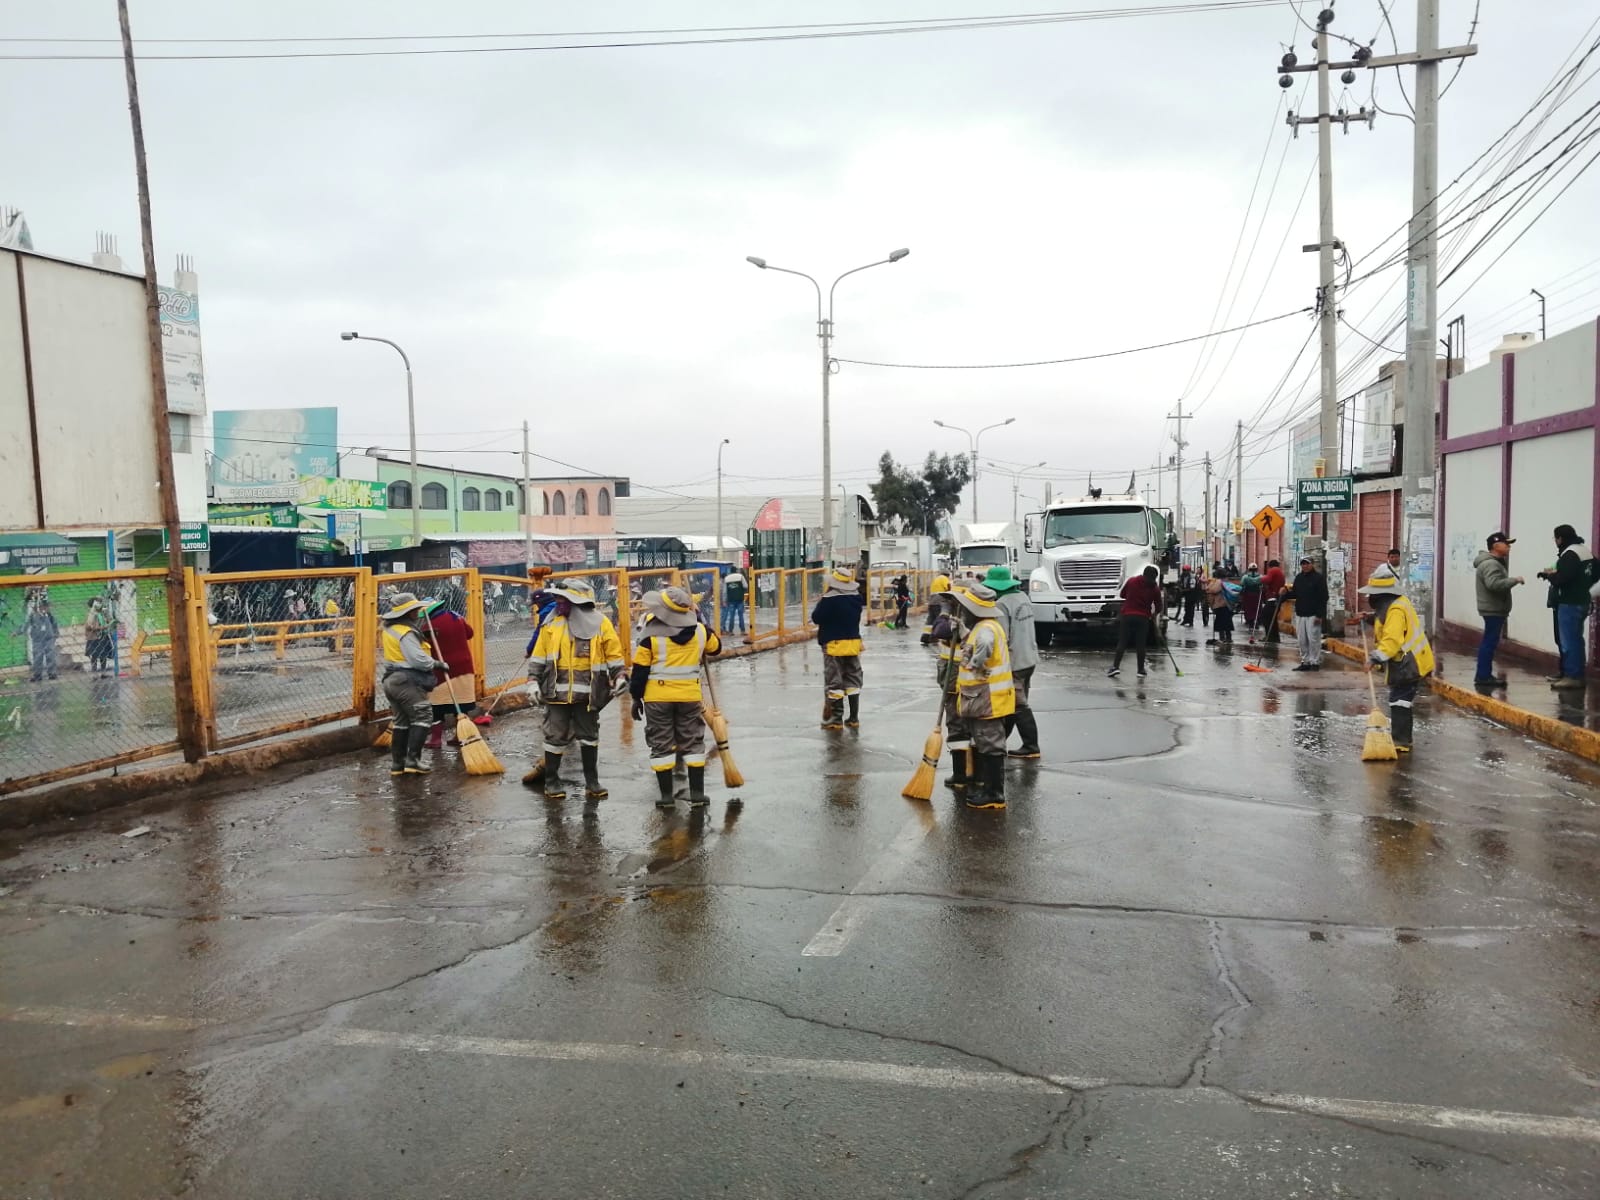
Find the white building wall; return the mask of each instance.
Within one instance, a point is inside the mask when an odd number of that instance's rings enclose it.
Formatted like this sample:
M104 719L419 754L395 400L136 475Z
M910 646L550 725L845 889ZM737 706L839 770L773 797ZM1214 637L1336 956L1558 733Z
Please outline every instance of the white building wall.
M1498 428L1502 419L1501 395L1501 369L1499 363L1491 363L1453 378L1449 381L1448 425L1445 437L1454 438Z
M1486 548L1485 538L1500 527L1501 471L1501 449L1497 446L1451 455L1448 460L1443 520L1446 537L1443 565L1443 619L1473 628L1479 624L1476 602L1474 562L1478 552Z
M1521 423L1590 407L1596 398L1596 320L1560 334L1516 354L1514 363L1515 377L1515 422Z
M1511 573L1529 579L1527 587L1517 589L1508 633L1511 638L1538 648L1551 648L1550 617L1545 604L1546 586L1535 578L1537 571L1553 565L1556 554L1551 530L1561 523L1570 524L1592 542L1594 466L1594 430L1586 429L1515 443L1512 454L1510 534L1520 540L1512 548ZM1523 364L1520 354L1516 363L1519 384L1518 407L1521 412L1520 384ZM1450 457L1452 472L1458 456Z
M32 449L27 433L29 426L26 377L23 366L23 343L14 255L0 253L0 529L26 529L36 524Z

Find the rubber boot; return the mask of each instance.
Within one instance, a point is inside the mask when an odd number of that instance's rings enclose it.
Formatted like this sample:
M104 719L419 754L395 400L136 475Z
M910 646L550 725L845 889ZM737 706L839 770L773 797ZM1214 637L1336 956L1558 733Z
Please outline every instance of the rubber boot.
M421 755L429 733L429 726L418 725L410 728L407 732L407 744L404 765L404 774L427 774L432 769L421 762Z
M404 774L406 756L409 739L409 729L391 729L391 775L398 776Z
M849 712L845 724L850 728L859 728L860 724L859 717L859 706L860 698L859 694L851 694L847 698Z
M523 785L537 791L542 791L544 774L544 765L542 757L535 761L531 769L523 776L521 781Z
M689 782L688 801L691 808L698 808L709 804L709 798L704 789L705 765L688 767Z
M444 729L444 722L435 722L429 729L428 735L423 748L430 750L437 750L441 748Z
M673 773L669 770L654 771L660 794L656 802L657 809L674 809L676 802L673 792Z
M1022 740L1018 748L1009 752L1011 758L1027 760L1036 760L1042 757L1038 742L1038 730L1037 723L1031 708L1017 711L1013 718L1007 718L1008 724L1014 720L1014 725Z
M598 746L580 745L580 754L585 782L586 798L590 800L599 800L607 797L608 792L601 784L598 777Z
M544 754L543 797L549 801L562 800L567 796L559 778L559 772L562 754L548 751Z
M1411 706L1391 705L1390 713L1393 738L1397 752L1406 753L1412 752L1414 710Z
M975 785L968 790L965 802L968 808L983 810L1003 809L1005 805L1004 790L1004 756L979 754L977 760Z
M844 700L840 699L829 699L826 704L825 715L820 727L825 730L838 730L843 728Z
M968 786L968 764L970 752L967 748L953 748L951 751L952 773L945 781L945 786L959 792L964 792Z

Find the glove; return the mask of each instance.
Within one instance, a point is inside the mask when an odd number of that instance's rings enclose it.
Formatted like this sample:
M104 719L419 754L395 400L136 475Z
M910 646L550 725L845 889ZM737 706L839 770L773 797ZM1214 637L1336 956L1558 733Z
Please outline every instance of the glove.
M920 638L920 644L925 646L930 644L933 640L930 634L923 634Z
M629 679L627 675L619 672L614 678L611 692L612 698L618 698L628 691L629 683Z
M643 720L644 716L644 706L641 700L635 699L632 703L631 712L633 719L638 720Z

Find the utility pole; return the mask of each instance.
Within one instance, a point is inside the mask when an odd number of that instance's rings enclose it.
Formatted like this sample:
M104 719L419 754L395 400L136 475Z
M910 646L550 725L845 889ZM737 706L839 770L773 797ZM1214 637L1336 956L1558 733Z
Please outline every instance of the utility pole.
M525 562L525 569L533 566L533 536L532 525L533 507L531 495L531 471L530 462L529 423L526 419L523 423L523 446L522 453L523 475L523 519Z
M1181 398L1177 401L1176 412L1168 418L1176 422L1177 428L1175 436L1176 454L1175 458L1176 478L1175 515L1177 527L1177 534L1180 546L1184 539L1185 525L1184 521L1182 479L1183 453L1188 443L1184 439L1183 421L1192 420L1193 416L1185 416L1182 411L1183 402Z
M717 541L715 557L718 561L722 561L721 557L723 552L723 498L722 475L722 455L724 447L730 443L731 439L725 438L718 444L717 457L717 490L716 535Z
M1236 426L1235 475L1233 488L1234 508L1233 539L1236 566L1241 559L1241 539L1243 495L1243 423L1241 419Z
M165 585L177 736L186 762L196 762L206 754L204 721L196 700L191 651L191 610L187 598L180 515L177 500L162 341L147 162L127 0L117 0L135 164L142 248L147 328L160 515L168 543Z
M1202 535L1203 555L1209 563L1212 520L1212 506L1211 461L1209 451L1204 456L1205 489L1203 495L1203 514Z

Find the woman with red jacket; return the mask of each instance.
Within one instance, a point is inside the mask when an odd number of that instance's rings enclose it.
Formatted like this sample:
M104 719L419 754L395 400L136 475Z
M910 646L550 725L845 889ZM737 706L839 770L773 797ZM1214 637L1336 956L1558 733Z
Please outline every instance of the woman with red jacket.
M426 746L437 749L443 736L446 721L454 716L457 707L479 725L488 725L492 719L486 714L476 714L476 673L470 643L476 632L462 616L448 607L449 598L435 600L428 614L435 657L445 663L445 669L436 671L436 686L428 697L433 706L434 723ZM453 734L450 744L457 744Z
M1118 623L1118 643L1113 662L1106 675L1115 679L1120 673L1120 664L1124 653L1131 643L1137 656L1137 675L1142 678L1146 676L1146 647L1154 622L1157 607L1163 600L1158 568L1150 564L1142 573L1127 580L1121 591L1122 605Z

